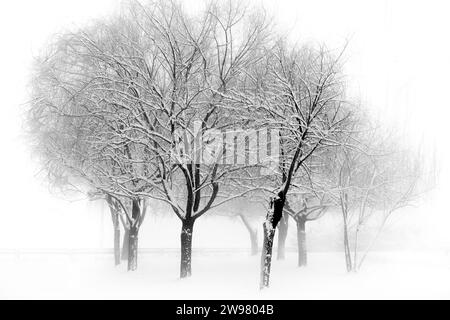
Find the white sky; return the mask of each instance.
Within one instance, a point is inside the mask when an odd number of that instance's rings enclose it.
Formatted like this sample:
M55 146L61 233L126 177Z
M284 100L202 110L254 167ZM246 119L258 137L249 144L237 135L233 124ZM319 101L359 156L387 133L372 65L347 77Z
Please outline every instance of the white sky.
M450 159L448 149L449 104L447 96L450 71L450 46L448 37L450 4L446 1L411 1L303 0L261 0L270 14L275 16L281 29L288 31L300 41L313 39L325 43L333 48L340 48L347 38L351 40L347 54L348 60L347 66L353 93L360 95L365 103L384 121L398 126L400 131L409 137L410 143L437 147L441 169L442 184L426 214L432 216L427 227L446 231L449 226L450 216L446 205L450 182L448 166ZM118 0L20 0L22 1L0 1L0 99L0 137L2 144L0 160L0 248L32 247L36 246L49 247L56 238L60 246L77 247L89 246L89 237L94 237L99 231L99 215L89 210L93 205L82 202L71 205L48 194L47 190L32 177L37 170L31 167L29 155L21 138L21 106L26 100L26 85L31 59L50 36L56 32L82 25L91 19L110 13L120 5ZM187 7L192 8L199 6L199 0L185 0ZM78 232L81 227L87 236L80 240Z

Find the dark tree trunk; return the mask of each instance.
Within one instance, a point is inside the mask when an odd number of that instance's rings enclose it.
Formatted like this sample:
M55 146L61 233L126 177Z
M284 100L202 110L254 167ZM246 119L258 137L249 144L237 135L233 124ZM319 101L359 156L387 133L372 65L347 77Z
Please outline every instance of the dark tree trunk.
M297 225L297 229L298 251L298 265L299 267L303 267L307 266L307 254L306 233L306 219L301 217L296 220Z
M139 229L136 227L132 227L129 232L129 236L128 257L128 271L136 271L138 266L138 233Z
M278 228L279 233L278 234L278 250L277 259L280 260L284 260L285 258L285 254L286 240L288 235L289 221L289 216L288 214L284 214L282 219L280 221Z
M256 229L253 229L246 217L242 214L240 214L240 216L249 233L250 237L251 245L251 254L252 256L256 256L257 255L259 251L258 240L257 234L258 234Z
M128 228L125 228L124 236L123 241L122 249L121 260L124 261L128 260L129 245L129 241L130 233Z
M139 230L142 216L143 208L143 202L139 199L137 199L132 202L132 220L131 226L129 232L129 244L128 249L129 247L128 258L128 271L136 271L138 266L138 238Z
M279 196L271 201L270 208L266 218L266 221L263 226L264 230L264 236L263 249L261 263L261 280L260 287L261 289L268 288L270 284L270 276L272 257L273 248L273 244L277 226L283 216L283 211L285 203L285 199L283 195L279 195Z
M270 284L270 276L272 256L274 236L275 236L275 229L269 224L265 223L263 227L264 229L264 237L262 257L261 264L261 286L260 284L261 289L268 288Z
M184 220L182 224L182 229L180 238L181 242L181 252L180 275L181 280L185 278L191 277L192 273L192 240L194 224L194 220Z

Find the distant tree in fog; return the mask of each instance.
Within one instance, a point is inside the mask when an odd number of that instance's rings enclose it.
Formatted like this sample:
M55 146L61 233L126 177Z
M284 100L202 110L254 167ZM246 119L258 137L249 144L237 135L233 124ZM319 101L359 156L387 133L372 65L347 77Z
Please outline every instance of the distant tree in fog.
M296 222L297 232L298 265L300 267L306 267L308 262L307 255L307 234L306 227L307 223L318 220L325 215L330 206L323 202L323 199L318 199L314 196L306 194L302 194L287 198L289 199L286 205L286 213Z
M342 146L330 150L324 169L324 175L329 180L324 183L335 186L329 189L327 197L339 207L343 218L343 234L345 259L348 272L357 271L363 263L368 252L378 238L390 216L399 209L411 205L418 197L417 186L422 173L419 157L413 152L400 146L396 141L394 133L382 135L380 128L371 126L365 118L357 118L352 127L342 141ZM359 240L364 229L373 230L373 223L378 223L376 230L376 235L369 246L363 252L363 256L359 255L361 250Z
M262 198L255 193L250 193L249 195L243 196L229 202L226 205L215 211L217 215L239 220L249 235L251 256L256 256L260 252L259 247L258 229L255 222L264 216L261 211L263 208L264 202Z

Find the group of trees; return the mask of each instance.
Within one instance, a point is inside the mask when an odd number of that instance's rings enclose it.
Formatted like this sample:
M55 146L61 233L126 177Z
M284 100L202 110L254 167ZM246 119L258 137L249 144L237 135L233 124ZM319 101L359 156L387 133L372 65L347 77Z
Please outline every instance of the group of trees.
M306 265L306 222L316 220L331 210L341 210L344 223L344 245L348 270L356 270L359 261L357 239L351 252L351 232L358 234L369 217L383 212L385 219L396 210L408 204L415 195L420 169L419 158L396 145L392 135L383 137L379 129L362 116L363 110L346 99L345 79L341 62L343 53L310 44L294 46L277 33L262 10L249 11L238 5L210 3L201 14L190 15L175 1L138 2L129 1L120 14L74 32L59 35L37 60L32 81L32 101L28 110L30 134L34 148L52 184L66 192L73 189L106 201L110 208L114 229L115 262L119 265L121 258L121 225L125 232L123 246L129 270L136 270L139 232L147 212L152 212L152 203L163 202L181 221L180 243L181 247L180 276L186 278L192 275L192 237L196 221L216 208L241 218L250 233L254 255L258 252L255 229L248 220L245 203L259 203L267 207L263 231L261 287L268 287L275 234L279 227L279 258L283 258L289 216L295 221L298 229L299 266Z

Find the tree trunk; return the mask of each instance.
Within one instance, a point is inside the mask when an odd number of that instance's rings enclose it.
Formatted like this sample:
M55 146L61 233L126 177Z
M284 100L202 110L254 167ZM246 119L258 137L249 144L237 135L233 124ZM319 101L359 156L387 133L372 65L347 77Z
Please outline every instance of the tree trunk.
M256 229L253 229L246 217L242 214L238 215L240 216L249 233L250 237L251 245L251 254L252 256L256 256L257 255L259 251L257 234L258 234Z
M264 238L262 255L261 262L261 272L260 287L261 289L268 288L270 284L270 277L272 257L273 248L273 244L277 226L283 216L283 211L285 203L285 199L281 194L277 198L271 200L270 209L267 215L266 220L263 226L264 230Z
M129 236L128 257L128 271L136 271L138 266L137 257L138 259L138 231L139 231L138 227L133 226L135 227L130 228L129 232Z
M289 221L289 216L288 214L284 214L282 219L280 221L278 228L279 233L278 234L278 250L277 259L280 260L284 260L285 258L285 254L286 240L288 235Z
M119 217L117 212L110 204L110 208L113 225L114 235L114 254L115 264L116 266L120 265L121 262L120 257L120 228Z
M347 272L351 272L353 268L351 252L349 236L348 212L348 195L346 194L341 194L340 198L341 204L341 208L343 216L343 221L344 227L343 225L344 231L343 229L344 235L344 248L346 263Z
M264 223L264 237L262 257L261 266L261 282L260 287L261 289L268 288L270 284L270 276L272 256L274 236L275 236L275 230L270 223Z
M194 220L184 220L182 225L182 229L180 238L181 242L181 253L180 274L180 278L182 279L191 277L192 273L192 240L194 224Z
M136 271L138 264L138 239L139 229L142 221L141 220L143 217L143 210L145 210L144 202L140 199L135 199L132 203L132 220L129 232L129 244L128 249L129 247L128 258L128 271Z
M120 265L121 261L120 250L120 227L121 226L117 225L114 230L114 250L115 264L116 266Z
M346 264L347 272L352 272L353 268L351 253L350 243L348 233L348 227L347 223L344 223L344 245Z
M130 233L128 228L125 228L124 236L123 241L122 249L121 260L124 261L128 260L129 245L129 241Z
M251 243L251 256L256 256L258 254L259 250L258 242L257 231L253 231L255 232L250 233Z
M298 251L298 265L299 267L303 267L307 266L307 255L306 234L306 219L302 218L298 218L297 223L297 229Z

